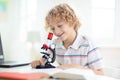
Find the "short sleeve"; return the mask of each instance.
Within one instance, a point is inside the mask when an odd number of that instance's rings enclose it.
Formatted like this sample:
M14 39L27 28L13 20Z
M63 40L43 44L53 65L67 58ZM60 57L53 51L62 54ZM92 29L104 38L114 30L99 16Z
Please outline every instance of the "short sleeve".
M87 54L88 56L88 64L87 62L88 67L92 68L90 69L96 69L94 70L99 69L103 68L103 64L102 57L100 53L99 48L94 45L90 42L89 43L89 50Z

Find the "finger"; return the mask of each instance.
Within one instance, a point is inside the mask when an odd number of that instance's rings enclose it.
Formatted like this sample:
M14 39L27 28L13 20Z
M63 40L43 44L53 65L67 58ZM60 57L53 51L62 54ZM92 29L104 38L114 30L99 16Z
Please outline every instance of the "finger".
M40 59L40 63L41 65L45 65L45 60L44 59Z
M37 61L33 61L31 64L32 68L34 68L40 63Z
M37 66L35 65L37 64L33 63L31 64L32 68L35 68Z
M34 65L34 64L35 63L31 62L31 66L33 69Z

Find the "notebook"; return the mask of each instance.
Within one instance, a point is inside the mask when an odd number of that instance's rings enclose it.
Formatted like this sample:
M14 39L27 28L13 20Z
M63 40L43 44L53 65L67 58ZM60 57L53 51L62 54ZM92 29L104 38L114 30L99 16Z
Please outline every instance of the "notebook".
M0 34L0 67L6 67L4 68L13 67L22 66L30 64L30 62L24 62L26 61L22 62L24 61L19 62L21 61L17 62L19 61L5 61L4 56L2 45L2 41L1 36Z

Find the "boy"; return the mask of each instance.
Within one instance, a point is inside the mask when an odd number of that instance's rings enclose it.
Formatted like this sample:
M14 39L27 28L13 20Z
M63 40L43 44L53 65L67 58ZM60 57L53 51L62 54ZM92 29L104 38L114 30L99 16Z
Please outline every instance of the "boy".
M52 31L55 36L58 37L58 38L54 40L54 42L56 45L56 61L61 65L57 67L60 68L64 69L71 68L76 68L85 69L89 69L93 70L96 74L103 74L102 63L101 57L100 57L98 52L98 48L94 46L93 45L89 39L85 36L82 36L78 31L78 29L80 26L81 25L77 17L74 12L74 11L69 5L65 4L60 4L49 11L48 15L46 17L46 29ZM38 65L44 65L44 60L42 59L41 58L38 62L37 60L32 62L31 66L34 68Z

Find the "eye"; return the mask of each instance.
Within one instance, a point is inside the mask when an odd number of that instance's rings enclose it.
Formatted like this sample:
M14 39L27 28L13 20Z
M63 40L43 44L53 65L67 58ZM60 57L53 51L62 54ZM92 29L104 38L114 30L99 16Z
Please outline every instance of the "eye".
M61 25L58 25L58 28L62 27L62 23Z
M56 30L54 29L56 28L51 28L52 31Z

